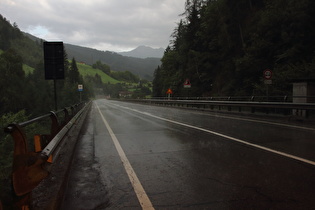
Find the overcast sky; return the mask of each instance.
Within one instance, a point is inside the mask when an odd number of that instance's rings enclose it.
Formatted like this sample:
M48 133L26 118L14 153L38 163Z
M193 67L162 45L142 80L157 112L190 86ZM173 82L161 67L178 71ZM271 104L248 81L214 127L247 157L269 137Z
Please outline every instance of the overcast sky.
M32 34L48 41L62 41L66 43L95 48L101 50L106 50L119 52L133 49L140 45L144 45L156 48L166 48L169 43L170 37L181 17L180 15L184 10L185 0L0 0L0 14L12 23L16 22L18 26L21 30Z

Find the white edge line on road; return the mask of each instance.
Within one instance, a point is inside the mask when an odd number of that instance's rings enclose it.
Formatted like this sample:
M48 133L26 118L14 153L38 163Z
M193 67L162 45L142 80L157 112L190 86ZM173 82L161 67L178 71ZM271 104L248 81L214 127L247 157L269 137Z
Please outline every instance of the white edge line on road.
M150 200L143 187L138 178L129 161L126 155L119 142L104 116L101 111L97 104L95 103L97 108L104 123L110 135L118 153L123 164L126 172L128 175L130 181L136 194L140 204L142 207L142 209L149 210L154 210L154 208Z
M175 121L161 117L145 112L144 112L134 109L128 107L120 106L122 105L111 104L115 106L116 106L146 115L154 118L169 122L175 124L191 128L209 133L237 142L256 148L267 151L273 153L292 159L305 163L315 166L315 161L313 161L306 159L293 155L283 152L272 149L259 145L255 144L239 139L229 136L216 132L202 128L187 124Z

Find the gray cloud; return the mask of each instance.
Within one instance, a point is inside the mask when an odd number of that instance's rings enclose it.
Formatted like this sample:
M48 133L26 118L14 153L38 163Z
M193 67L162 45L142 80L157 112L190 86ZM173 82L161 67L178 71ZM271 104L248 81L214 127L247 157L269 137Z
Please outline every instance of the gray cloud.
M145 45L153 47L165 47L169 44L170 36L180 18L179 14L183 13L185 0L1 0L0 7L0 13L5 17L12 22L16 22L21 30L32 33L46 40L61 40L67 43L96 48L102 50L120 51L134 48L140 45Z

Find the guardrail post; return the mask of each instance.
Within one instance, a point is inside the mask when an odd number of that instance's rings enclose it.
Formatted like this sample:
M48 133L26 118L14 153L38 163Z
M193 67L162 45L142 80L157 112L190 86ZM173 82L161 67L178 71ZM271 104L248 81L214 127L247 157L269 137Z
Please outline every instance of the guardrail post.
M72 106L70 107L71 111L71 115L73 118L74 114L74 107Z
M305 110L305 118L309 118L309 110Z
M25 154L28 152L27 145L26 135L25 134L22 128L17 124L10 124L10 125L6 127L4 131L7 133L10 133L13 138L14 142L14 155Z
M71 119L69 113L69 112L65 107L63 111L64 111L64 116L65 120L64 125L66 125L69 121Z
M51 111L50 113L51 123L51 134L50 132L51 137L55 136L58 133L59 129L59 125L57 115L56 116L55 112Z
M15 203L17 207L22 208L28 208L30 203L30 193L38 184L41 181L48 175L48 172L41 167L42 163L46 161L33 152L29 152L27 146L27 139L24 130L17 124L11 124L5 128L5 133L10 133L13 138L14 142L13 164L12 171L12 182L14 191L17 196L21 196L17 202Z

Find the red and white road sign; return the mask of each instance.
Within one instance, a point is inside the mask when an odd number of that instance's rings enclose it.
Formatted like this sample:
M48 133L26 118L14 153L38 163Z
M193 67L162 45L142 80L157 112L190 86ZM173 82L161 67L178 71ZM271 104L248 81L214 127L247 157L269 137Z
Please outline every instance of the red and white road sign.
M186 79L184 83L184 88L190 88L191 86L190 80L188 79Z
M272 78L272 71L270 69L266 69L265 71L264 69L263 75L265 80L271 80Z

